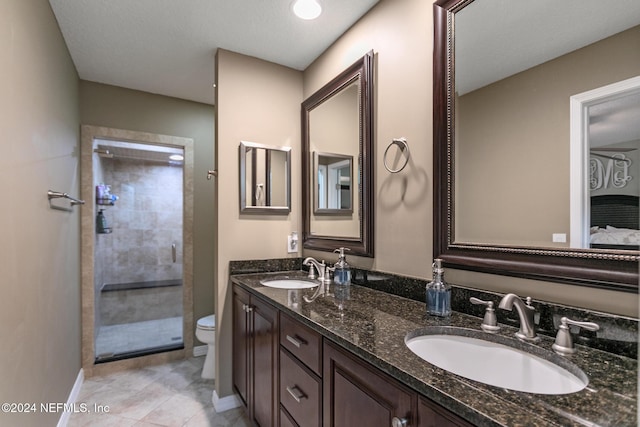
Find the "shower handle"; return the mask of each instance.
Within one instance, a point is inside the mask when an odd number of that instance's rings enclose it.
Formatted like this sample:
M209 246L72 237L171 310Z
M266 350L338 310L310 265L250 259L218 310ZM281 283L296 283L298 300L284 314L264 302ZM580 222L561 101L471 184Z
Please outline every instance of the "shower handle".
M172 257L173 263L176 263L177 256L176 249L176 245L174 242L172 245Z

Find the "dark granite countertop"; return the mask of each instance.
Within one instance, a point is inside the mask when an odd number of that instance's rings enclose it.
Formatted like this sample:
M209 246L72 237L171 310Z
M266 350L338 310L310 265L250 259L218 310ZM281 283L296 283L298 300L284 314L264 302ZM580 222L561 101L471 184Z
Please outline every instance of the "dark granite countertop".
M480 318L456 312L448 318L441 319L426 315L423 303L356 285L351 285L348 299L343 304L330 293L308 304L302 299L302 295L312 296L314 289L292 291L267 287L260 284L260 279L285 277L304 278L306 273L299 271L233 275L232 281L273 305L427 397L478 426L637 426L637 360L578 345L576 353L566 358L585 372L589 379L589 385L582 391L564 395L544 395L519 392L482 384L456 375L425 362L406 347L404 341L407 333L429 326L453 326L480 331ZM498 335L511 338L516 329L505 324ZM534 345L550 350L554 340L543 336L541 342ZM291 305L292 298L299 302L295 308ZM526 349L530 344L520 342L519 346Z

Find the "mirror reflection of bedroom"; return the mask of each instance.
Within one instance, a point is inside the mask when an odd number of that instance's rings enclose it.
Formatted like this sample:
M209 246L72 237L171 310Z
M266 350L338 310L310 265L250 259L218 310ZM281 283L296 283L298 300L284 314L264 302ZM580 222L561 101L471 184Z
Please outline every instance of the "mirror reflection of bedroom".
M639 213L640 179L640 120L640 90L631 90L623 95L590 105L588 109L589 170L590 226L590 248L640 250L640 217Z

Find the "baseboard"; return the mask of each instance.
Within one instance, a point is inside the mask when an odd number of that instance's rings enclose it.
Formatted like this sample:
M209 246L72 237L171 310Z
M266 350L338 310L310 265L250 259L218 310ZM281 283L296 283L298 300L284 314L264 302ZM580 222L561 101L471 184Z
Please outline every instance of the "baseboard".
M82 368L81 368L77 376L76 380L72 389L66 402L68 406L72 406L76 402L80 392L82 385L84 381L84 372ZM69 421L72 412L64 411L61 416L57 424L57 427L66 427Z
M209 345L201 345L199 346L194 346L193 349L193 356L196 357L204 356L207 354L208 346Z
M238 407L242 405L241 399L235 394L221 398L219 398L216 391L214 389L213 394L212 401L215 411L218 413L224 412Z

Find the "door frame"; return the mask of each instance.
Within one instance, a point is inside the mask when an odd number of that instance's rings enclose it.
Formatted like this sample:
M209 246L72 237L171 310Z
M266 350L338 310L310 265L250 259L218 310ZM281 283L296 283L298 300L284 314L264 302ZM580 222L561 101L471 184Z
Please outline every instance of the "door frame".
M570 248L589 248L590 208L589 167L589 145L588 134L589 120L588 111L589 107L603 102L621 97L631 93L640 91L640 76L637 76L575 95L570 97Z
M193 350L193 258L193 210L194 140L188 138L88 125L81 125L80 158L81 198L87 202L81 209L81 292L82 312L81 316L82 328L82 366L85 377L105 374L125 369L136 368L186 358ZM95 219L96 211L93 164L93 146L95 138L180 147L184 149L183 184L183 278L183 349L97 364L95 362L95 300L94 273Z

